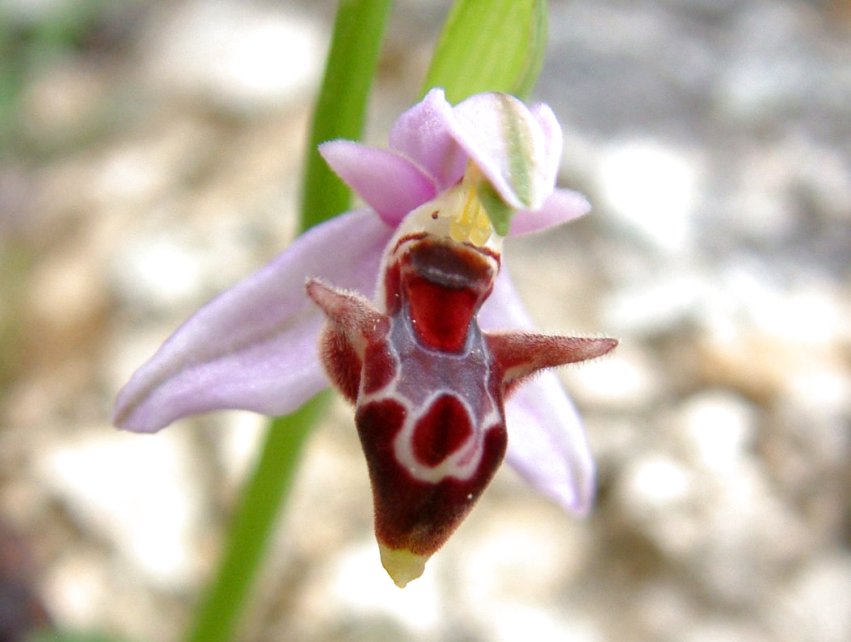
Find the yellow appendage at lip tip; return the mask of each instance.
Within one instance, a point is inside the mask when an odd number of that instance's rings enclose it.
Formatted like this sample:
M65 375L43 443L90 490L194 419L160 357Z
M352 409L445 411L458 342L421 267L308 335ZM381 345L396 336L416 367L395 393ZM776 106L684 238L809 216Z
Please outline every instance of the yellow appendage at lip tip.
M398 587L403 588L412 580L419 578L423 573L428 556L419 555L405 549L393 549L379 543L379 548L382 565Z
M490 238L493 232L491 223L477 195L479 182L483 179L476 165L469 163L462 182L462 189L464 193L464 202L459 214L451 220L449 228L450 237L457 242L468 242L478 247L484 246Z

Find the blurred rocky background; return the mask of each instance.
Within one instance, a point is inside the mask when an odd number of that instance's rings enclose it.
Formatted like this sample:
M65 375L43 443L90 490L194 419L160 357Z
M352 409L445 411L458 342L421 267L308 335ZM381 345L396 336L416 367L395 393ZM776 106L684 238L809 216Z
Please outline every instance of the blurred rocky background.
M472 515L419 580L400 592L382 571L371 531L371 499L350 410L339 402L313 437L241 639L322 641L833 642L851 641L851 203L851 4L845 0L551 0L549 53L535 96L552 104L566 131L562 183L588 194L594 214L547 236L508 242L506 258L535 318L545 330L615 335L622 344L612 357L562 373L585 418L600 474L596 510L586 521L567 516L504 469ZM47 625L134 641L177 641L214 565L234 499L263 429L263 418L233 411L186 421L153 437L118 433L109 424L111 398L127 377L193 309L280 251L293 237L305 129L335 10L334 2L251 0L3 0L0 4L0 545L0 640L21 640L30 628ZM369 140L382 144L394 116L414 100L449 1L397 1L370 112Z

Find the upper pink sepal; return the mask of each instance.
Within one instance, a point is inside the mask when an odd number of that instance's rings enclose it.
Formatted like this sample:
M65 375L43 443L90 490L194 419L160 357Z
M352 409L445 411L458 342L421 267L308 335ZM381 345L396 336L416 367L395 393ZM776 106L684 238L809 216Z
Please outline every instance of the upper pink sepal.
M543 186L554 186L557 179L563 148L563 133L557 118L551 108L542 102L529 106L529 112L540 128L543 138L543 147L539 150L540 160L537 165L544 174L541 178Z
M587 514L593 502L595 473L593 460L579 415L553 372L544 372L517 388L506 404L506 421L509 431L509 437L506 461L532 486L567 509L582 515Z
M435 183L415 163L394 151L370 147L346 140L335 140L320 144L319 151L328 164L389 226L394 227L412 210L433 198L438 193Z
M561 129L550 109L540 104L533 110L511 95L498 93L487 93L473 96L458 104L453 110L453 137L463 148L507 204L518 209L538 210L554 189L562 145Z
M554 188L562 149L562 131L551 109L542 103L528 107L511 95L496 93L478 94L453 107L447 102L443 90L436 88L398 118L390 133L390 149L373 148L348 141L337 140L320 145L320 152L335 172L367 202L390 225L398 225L406 214L461 181L470 160L478 167L504 201L518 210L512 218L510 235L519 235L542 231L583 216L591 207L583 196L571 190Z
M390 132L389 143L391 148L401 153L419 165L437 184L439 191L445 190L458 182L462 177L466 167L467 155L453 137L453 111L442 89L436 88L429 91L422 101L409 109L398 118Z
M154 432L183 416L222 408L247 409L272 416L291 412L328 384L317 355L316 342L323 322L321 314L304 294L304 283L308 276L324 278L349 288L372 293L382 251L393 231L368 210L347 213L316 227L295 240L283 254L200 309L167 340L156 354L133 375L117 398L113 421L121 428L141 432Z

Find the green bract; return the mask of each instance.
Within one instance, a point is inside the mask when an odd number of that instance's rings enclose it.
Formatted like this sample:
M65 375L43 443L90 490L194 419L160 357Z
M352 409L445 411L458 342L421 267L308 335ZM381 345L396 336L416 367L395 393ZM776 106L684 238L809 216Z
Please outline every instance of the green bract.
M477 93L499 91L525 97L530 91L538 77L546 46L547 20L547 0L459 0L453 7L440 38L425 81L424 91L432 87L443 87L450 102L455 103Z
M450 103L456 103L472 95L483 92L503 92L523 98L528 94L537 79L545 52L547 32L547 0L460 0L453 6L440 38L426 78L424 92L433 87L442 87ZM506 115L506 138L517 143L512 155L512 185L525 206L534 198L528 191L532 186L523 178L534 171L528 147L524 147L523 123ZM480 198L496 232L502 235L507 234L515 209L501 200L492 188L483 186L480 190Z

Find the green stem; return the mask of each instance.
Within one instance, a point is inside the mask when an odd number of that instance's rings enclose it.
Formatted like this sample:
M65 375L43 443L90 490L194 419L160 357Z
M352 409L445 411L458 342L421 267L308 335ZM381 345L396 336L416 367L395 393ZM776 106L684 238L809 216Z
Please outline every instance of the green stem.
M265 552L278 515L288 495L307 436L326 405L327 395L323 394L313 398L291 415L273 420L268 430L266 441L252 475L245 485L240 503L233 517L227 542L215 581L197 613L195 623L187 639L192 642L224 642L231 639L237 626Z
M187 642L225 642L232 639L249 596L281 508L287 497L307 435L320 416L325 405L326 395L318 395L293 414L272 420L253 475L246 481L239 505L235 513L217 574L199 608L187 638ZM349 191L328 169L315 150L319 142L340 137L359 140L363 128L368 100L391 0L340 0L325 74L314 114L307 157L300 228L304 230L346 210L352 200Z
M371 84L377 64L382 35L389 15L392 0L341 0L335 22L333 38L322 85L315 108L307 150L301 209L301 225L303 230L320 223L348 209L351 202L351 191L330 169L318 153L317 147L322 142L337 138L359 140L362 134Z

